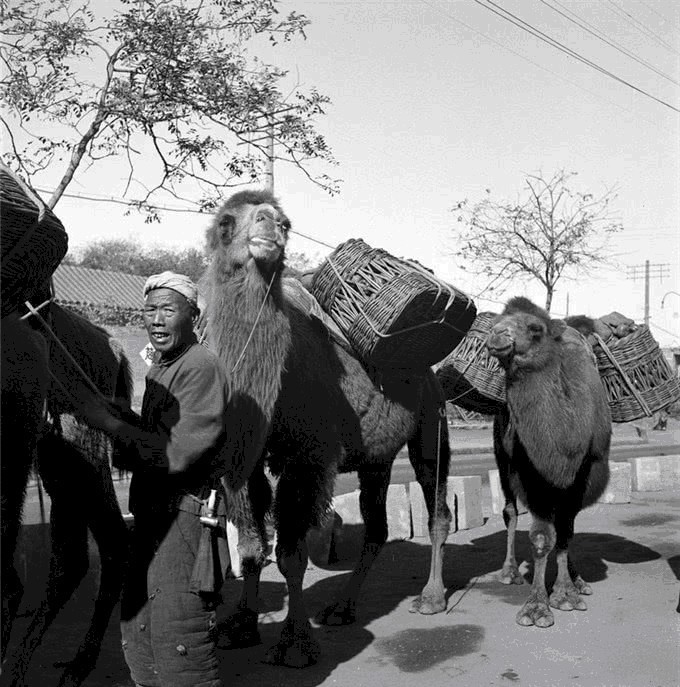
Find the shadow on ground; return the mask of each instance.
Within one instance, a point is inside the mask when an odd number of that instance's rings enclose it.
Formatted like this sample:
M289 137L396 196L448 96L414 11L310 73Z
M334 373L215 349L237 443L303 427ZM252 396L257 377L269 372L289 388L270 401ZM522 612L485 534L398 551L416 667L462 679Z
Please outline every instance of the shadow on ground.
M427 616L410 615L407 611L410 600L419 594L428 577L431 550L425 540L392 542L384 548L363 587L356 624L344 627L317 627L316 632L323 653L315 666L302 670L270 666L261 662L265 650L278 639L286 609L286 587L274 565L268 566L263 577L260 608L262 645L247 649L220 651L223 680L230 687L251 686L315 687L324 683L338 666L359 655L369 644L374 643L375 663L391 663L404 672L416 674L452 657L458 657L478 651L484 637L484 627L459 623L455 607L472 587L505 603L518 604L528 591L528 586L507 587L494 581L494 575L501 567L505 553L506 533L502 529L474 538L472 531L455 534L459 541L446 544L444 578L447 589L449 622L428 625ZM53 666L54 662L71 658L85 632L96 588L96 567L85 584L60 615L37 654L27 684L56 685L59 673ZM626 537L597 532L587 532L575 535L572 549L574 562L585 579L594 584L607 578L609 563L634 564L659 559L660 553ZM120 647L117 609L108 630L97 667L84 687L131 687ZM350 574L351 560L322 568L314 566L307 573L305 595L308 613L312 617L331 602ZM393 633L376 639L369 627L372 622L390 615L401 605ZM227 582L224 591L225 603L219 615L225 616L236 603L240 594L241 580ZM519 530L517 538L518 561L530 560L527 530ZM32 579L42 585L42 575L28 575L27 599L39 598L41 587L33 588ZM41 556L33 555L28 565L47 569L47 559L44 548ZM678 556L667 562L680 578ZM25 617L18 619L16 630L22 630L28 621ZM554 563L549 569L549 584L554 576Z

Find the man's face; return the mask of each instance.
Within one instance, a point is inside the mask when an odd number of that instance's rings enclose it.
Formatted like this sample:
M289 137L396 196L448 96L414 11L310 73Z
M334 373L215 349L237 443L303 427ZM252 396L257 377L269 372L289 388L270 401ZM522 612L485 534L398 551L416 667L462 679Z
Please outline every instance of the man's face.
M193 320L194 310L184 296L174 290L166 288L159 288L149 292L145 301L143 314L145 327L151 344L161 355L166 356L182 346L190 342L193 336Z

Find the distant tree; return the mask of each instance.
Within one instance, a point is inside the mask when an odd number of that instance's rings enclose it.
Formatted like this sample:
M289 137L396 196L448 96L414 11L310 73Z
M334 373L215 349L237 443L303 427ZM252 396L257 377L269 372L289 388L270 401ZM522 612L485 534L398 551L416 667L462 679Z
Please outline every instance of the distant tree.
M0 4L0 19L2 24L0 94L5 106L1 121L6 131L6 161L36 186L35 173L57 168L61 177L48 203L53 209L78 172L116 157L123 166L120 195L131 197L150 219L158 219L153 204L175 197L209 210L218 201L224 188L257 181L267 153L267 136L271 130L276 142L276 159L295 165L314 182L330 192L337 191L337 182L325 174L313 175L309 162L316 160L334 164L333 156L323 137L315 130L314 117L322 115L329 98L312 89L307 92L283 84L287 72L250 56L250 50L267 40L272 44L303 36L308 18L293 11L285 16L279 15L276 0L204 0L196 3L179 0L112 0L93 11L88 0L14 0ZM270 128L272 112L277 125Z
M610 204L616 197L610 189L599 196L573 190L568 186L575 174L560 170L548 178L541 173L526 176L524 190L517 202L497 202L491 199L489 189L487 198L472 205L466 200L458 203L454 208L460 228L457 238L461 247L456 255L466 262L468 271L487 280L485 290L503 292L511 281L517 279L536 279L544 286L546 295L545 308L550 311L556 284L566 273L586 273L595 266L609 262L606 250L608 236L622 228L610 215Z
M207 265L207 260L204 253L194 248L180 249L157 246L146 248L134 240L124 239L104 239L89 243L80 252L79 257L71 256L66 264L73 264L94 269L115 271L147 277L152 274L170 270L184 274L195 280L199 279Z

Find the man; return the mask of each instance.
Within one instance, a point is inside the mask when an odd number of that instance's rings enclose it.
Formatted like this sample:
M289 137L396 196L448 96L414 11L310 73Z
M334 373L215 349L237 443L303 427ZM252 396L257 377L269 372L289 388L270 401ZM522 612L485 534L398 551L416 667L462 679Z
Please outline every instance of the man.
M197 286L187 277L170 272L150 276L144 287L144 322L150 341L159 356L147 373L139 429L119 423L111 433L126 440L128 450L123 467L133 471L130 489L130 509L135 518L130 568L123 592L121 611L122 646L133 681L141 687L220 687L214 632L216 604L220 585L227 568L228 552L225 536L224 500L210 513L205 501L218 486L219 470L229 396L226 368L214 354L198 343L193 329L199 315Z

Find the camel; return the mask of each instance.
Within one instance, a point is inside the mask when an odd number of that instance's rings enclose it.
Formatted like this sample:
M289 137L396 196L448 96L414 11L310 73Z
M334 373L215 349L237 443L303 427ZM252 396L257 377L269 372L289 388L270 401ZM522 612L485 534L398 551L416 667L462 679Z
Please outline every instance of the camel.
M244 580L242 596L235 613L223 627L224 637L239 647L259 642L257 627L257 597L260 574L268 551L264 520L272 495L263 471L265 464L277 482L272 512L277 533L276 559L290 594L288 613L278 643L266 652L265 662L301 668L316 661L320 649L312 633L302 594L303 578L308 558L305 536L310 528L321 523L330 510L336 472L357 471L360 484L360 510L366 526L362 552L350 579L333 603L318 614L318 621L332 626L354 622L360 587L387 537L385 504L392 463L403 444L408 444L409 456L428 508L432 550L429 580L410 610L428 615L446 610L442 572L443 547L452 517L446 503L449 447L442 392L431 370L403 379L383 377L381 381L332 338L324 325L285 296L281 278L290 223L277 199L267 191L238 191L220 208L206 234L212 259L200 286L207 302L208 342L229 366L233 399L228 426L234 428L225 478L237 507L233 517L237 527Z
M515 557L514 544L517 521L517 497L527 506L533 518L529 535L534 565L533 580L529 596L516 618L519 625L545 628L555 624L551 608L562 610L587 610L581 595L591 594L592 590L578 573L568 557L568 548L574 532L574 518L584 508L594 503L605 490L609 476L608 460L611 436L611 418L606 397L590 347L580 333L570 328L561 320L550 319L549 315L526 298L517 297L510 300L493 325L486 343L489 354L497 358L505 370L507 407L497 412L494 421L494 449L506 503L503 514L508 533L507 552L499 580L507 585L523 583ZM549 597L546 589L545 576L547 557L554 548L556 553L557 577Z
M52 503L50 519L52 548L46 593L3 671L3 679L14 685L22 685L33 654L59 611L77 588L88 569L88 527L98 546L101 562L101 577L93 614L86 635L73 660L65 663L60 685L74 687L81 684L94 667L111 614L119 599L124 565L127 559L127 530L114 491L109 460L111 445L102 433L83 423L89 409L100 401L82 380L61 349L14 316L3 320L2 352L3 374L2 402L3 440L2 485L3 655L6 648L21 594L21 588L13 560L27 480L34 460ZM52 330L103 395L129 404L132 392L132 380L128 361L118 343L103 329L52 302L48 318Z

